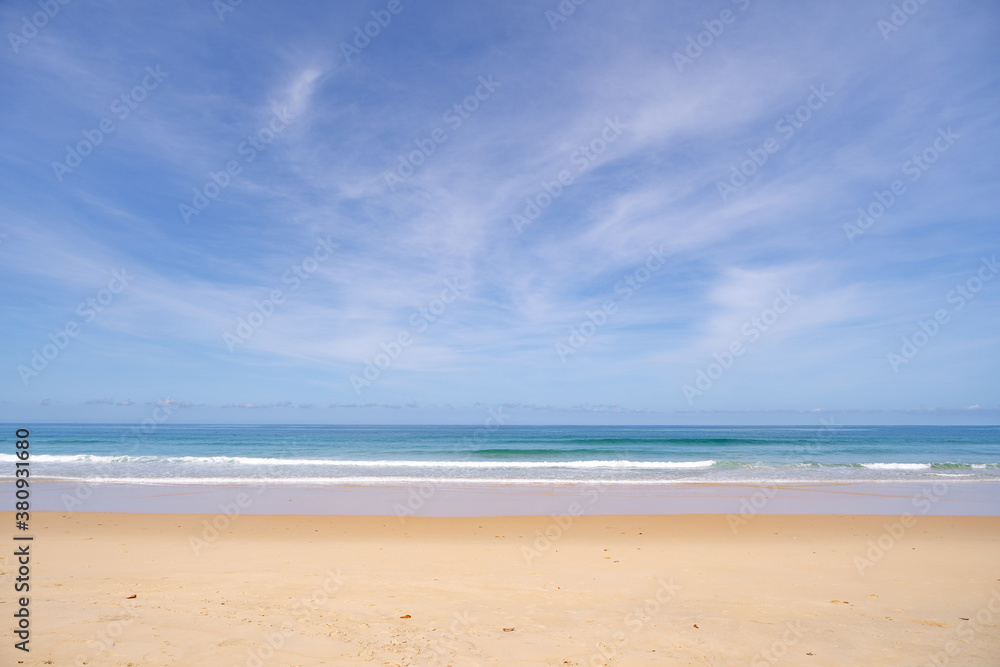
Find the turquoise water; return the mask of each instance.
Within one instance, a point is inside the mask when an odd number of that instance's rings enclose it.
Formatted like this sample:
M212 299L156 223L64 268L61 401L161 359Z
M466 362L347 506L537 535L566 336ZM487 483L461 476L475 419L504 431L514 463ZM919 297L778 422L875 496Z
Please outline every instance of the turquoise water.
M364 483L445 480L528 482L627 482L634 483L699 482L910 481L1000 481L1000 427L800 427L552 426L495 426L491 428L464 426L146 425L40 424L31 426L32 473L35 478L190 483L268 479L273 482ZM0 454L2 475L13 469L13 453Z

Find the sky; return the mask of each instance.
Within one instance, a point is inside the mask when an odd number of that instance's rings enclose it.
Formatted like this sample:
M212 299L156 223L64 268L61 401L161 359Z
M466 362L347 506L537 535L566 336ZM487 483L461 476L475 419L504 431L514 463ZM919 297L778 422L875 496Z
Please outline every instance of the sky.
M499 409L507 423L654 424L999 423L999 229L1000 4L975 2L607 2L580 0L476 3L399 0L273 3L199 0L164 4L17 0L0 4L0 189L0 277L3 281L0 422L139 422L164 405L177 423L482 423Z

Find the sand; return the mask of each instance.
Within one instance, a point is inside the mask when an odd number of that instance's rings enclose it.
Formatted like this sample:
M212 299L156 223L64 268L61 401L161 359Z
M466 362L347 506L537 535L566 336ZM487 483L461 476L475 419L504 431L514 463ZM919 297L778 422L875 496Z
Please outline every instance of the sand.
M42 512L32 514L31 653L13 650L14 636L5 628L1 665L415 665L934 665L1000 665L1000 517L919 517L905 527L896 516L755 516L735 529L724 515L594 516L563 519L561 528L552 517L472 518L304 516L213 516ZM0 614L10 622L15 607L12 548L5 548L0 563ZM214 517L222 530L205 529Z

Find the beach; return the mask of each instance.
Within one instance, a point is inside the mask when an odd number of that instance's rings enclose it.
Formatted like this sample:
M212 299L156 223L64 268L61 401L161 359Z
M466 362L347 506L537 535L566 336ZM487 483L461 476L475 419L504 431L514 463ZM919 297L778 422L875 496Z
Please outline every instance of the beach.
M0 61L0 127L0 278L6 285L0 335L0 667L522 667L1000 667L1000 280L997 171L1000 164L1000 2L588 2L581 0L490 2L82 2L0 2L9 49Z
M32 514L31 653L20 652L4 641L1 664L176 665L857 665L988 665L1000 662L1000 517L813 515L756 515L737 526L724 514L479 517L270 515L154 514L44 511ZM3 562L3 615L12 613L10 555Z
M0 557L0 614L30 628L30 653L15 649L16 634L0 648L0 664L125 666L480 665L713 665L907 665L921 667L1000 664L1000 460L996 428L871 428L805 429L790 427L510 427L483 435L470 427L164 426L145 433L114 425L34 426L29 488L0 479L0 509L30 502L30 519L2 514L15 539ZM13 592L29 576L30 591Z

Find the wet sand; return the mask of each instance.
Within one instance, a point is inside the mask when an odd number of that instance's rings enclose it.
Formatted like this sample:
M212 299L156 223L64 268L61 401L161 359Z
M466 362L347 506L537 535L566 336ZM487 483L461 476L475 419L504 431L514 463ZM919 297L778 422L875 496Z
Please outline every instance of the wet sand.
M484 482L339 483L308 483L278 479L265 479L258 482L185 484L109 482L33 481L32 507L37 510L87 512L189 513L224 513L242 493L248 498L239 511L244 514L355 515L390 516L528 516L565 513L576 504L583 514L629 515L702 514L851 514L957 516L1000 516L1000 483L948 481L796 483L757 484L753 483L570 483L528 484ZM14 488L10 482L0 482L0 508L14 507Z

